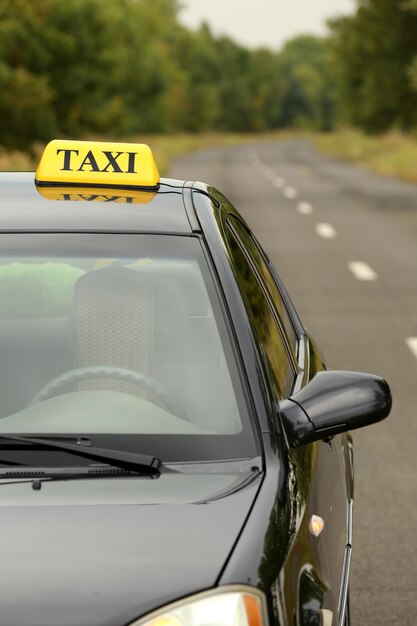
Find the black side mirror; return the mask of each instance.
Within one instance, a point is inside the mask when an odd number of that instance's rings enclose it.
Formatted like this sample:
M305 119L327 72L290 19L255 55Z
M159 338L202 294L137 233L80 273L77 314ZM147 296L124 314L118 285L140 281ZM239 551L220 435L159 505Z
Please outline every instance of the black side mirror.
M316 374L313 378L305 387L288 399L281 401L278 407L280 415L287 438L290 447L296 447L319 440L328 438L343 432L363 427L381 421L389 415L392 404L390 388L385 380L376 376L359 372L339 371L323 371Z

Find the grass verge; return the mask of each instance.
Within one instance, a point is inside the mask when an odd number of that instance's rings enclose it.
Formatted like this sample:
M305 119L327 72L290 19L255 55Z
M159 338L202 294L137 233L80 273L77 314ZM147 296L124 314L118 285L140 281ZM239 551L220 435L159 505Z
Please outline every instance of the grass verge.
M411 182L417 182L417 137L394 131L378 136L369 136L357 130L351 129L344 129L328 134L313 134L314 145L318 150L362 165L373 171L386 176L393 176Z

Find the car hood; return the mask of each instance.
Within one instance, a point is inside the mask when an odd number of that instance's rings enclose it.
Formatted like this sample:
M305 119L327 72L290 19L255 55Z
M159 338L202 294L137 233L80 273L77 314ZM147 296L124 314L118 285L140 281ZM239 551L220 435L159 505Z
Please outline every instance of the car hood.
M247 517L261 481L261 474L196 474L168 473L155 480L143 478L103 479L43 482L41 491L33 490L31 481L9 482L0 480L0 557L3 573L0 588L0 626L122 626L151 610L180 597L214 585Z

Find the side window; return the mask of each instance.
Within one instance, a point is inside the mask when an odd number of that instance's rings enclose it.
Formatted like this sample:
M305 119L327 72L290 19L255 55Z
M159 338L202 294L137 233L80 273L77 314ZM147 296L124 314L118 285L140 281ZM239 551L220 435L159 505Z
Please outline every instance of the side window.
M249 316L254 333L258 340L265 363L269 372L269 376L277 398L287 397L292 387L295 373L292 363L273 312L270 306L265 289L257 278L255 269L250 258L245 252L238 238L229 225L227 239L235 277Z
M249 253L267 289L280 322L282 328L285 333L288 346L292 353L294 361L296 361L298 337L284 301L269 267L263 255L261 247L254 237L240 221L232 216L228 216L228 220L232 225L240 240Z

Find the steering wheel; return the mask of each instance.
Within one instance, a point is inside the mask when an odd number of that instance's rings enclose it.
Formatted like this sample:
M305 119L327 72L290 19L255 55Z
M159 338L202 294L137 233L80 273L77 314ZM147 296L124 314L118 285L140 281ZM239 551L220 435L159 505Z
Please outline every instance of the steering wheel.
M180 417L186 419L186 414L180 402L162 385L156 380L149 376L129 368L113 366L100 366L91 366L74 368L61 374L42 387L32 400L30 404L32 405L48 399L57 395L61 395L68 386L81 381L95 379L117 379L134 384L150 392L156 396L158 406Z

